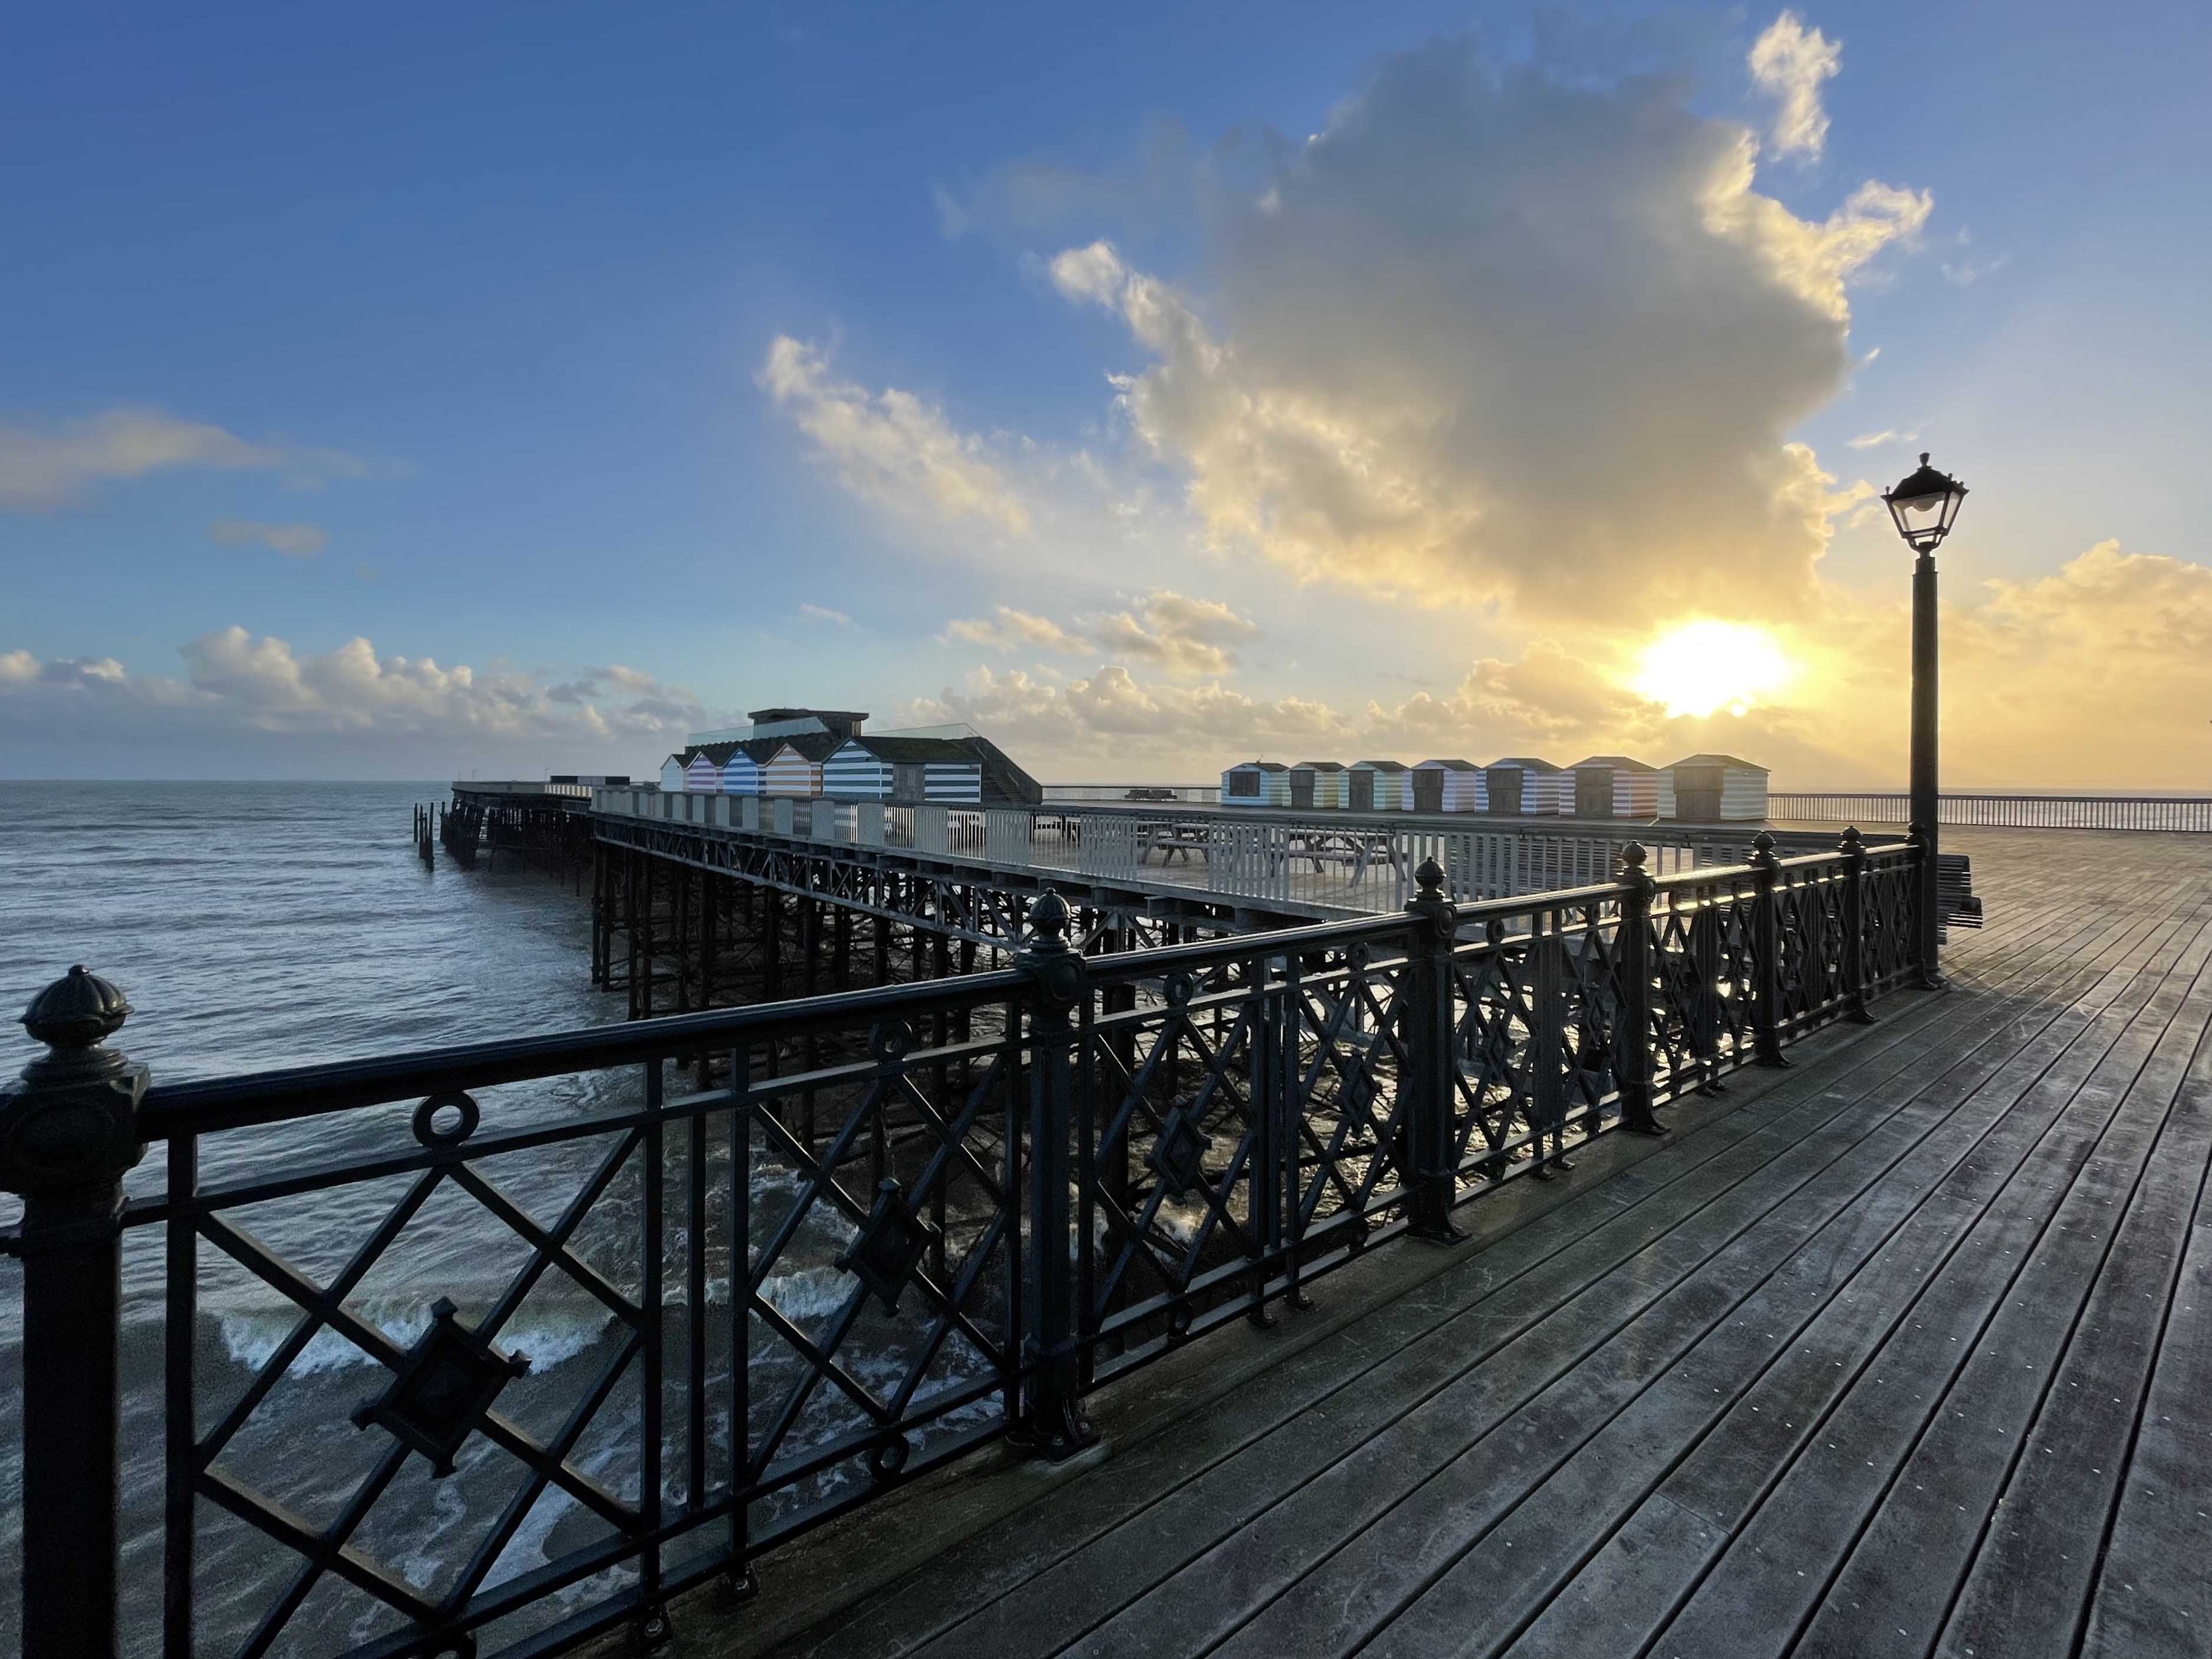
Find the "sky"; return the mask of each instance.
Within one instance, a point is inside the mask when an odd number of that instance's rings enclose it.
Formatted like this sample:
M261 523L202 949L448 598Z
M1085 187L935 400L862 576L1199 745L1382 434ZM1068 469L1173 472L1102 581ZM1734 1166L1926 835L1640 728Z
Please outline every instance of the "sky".
M1200 781L1239 760L1738 752L1795 787L1902 784L1910 562L1875 495L1929 453L1972 491L1944 549L1944 781L1952 787L2212 788L2212 472L2200 460L2212 363L2201 158L2212 151L2212 13L2184 5L1321 6L1218 6L51 7L18 18L0 72L0 197L15 234L0 270L0 776L437 778L651 770L686 735L770 704L869 709L876 726L969 720L1046 781Z

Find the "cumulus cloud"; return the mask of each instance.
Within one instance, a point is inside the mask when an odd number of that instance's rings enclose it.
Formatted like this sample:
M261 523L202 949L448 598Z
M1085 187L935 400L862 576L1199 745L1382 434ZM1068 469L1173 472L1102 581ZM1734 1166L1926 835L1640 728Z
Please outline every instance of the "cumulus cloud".
M1784 10L1756 40L1747 59L1754 86L1778 102L1770 131L1770 143L1776 155L1815 159L1822 154L1830 124L1822 100L1822 84L1840 71L1840 44L1830 41L1816 28L1808 28L1793 12Z
M259 546L292 557L312 558L328 544L328 533L319 526L306 522L272 523L238 519L222 519L211 523L207 532L210 539L221 544L234 546Z
M941 638L945 642L961 641L1000 650L1034 649L1064 654L1079 654L1090 649L1088 641L1045 617L1004 605L997 605L988 617L956 619L948 624Z
M1106 240L1063 250L1047 267L1062 296L1116 315L1151 364L1115 379L1118 403L1144 451L1184 474L1188 502L1216 546L1255 548L1298 575L1421 600L1514 605L1535 615L1626 616L1658 608L1787 616L1814 603L1833 483L1787 431L1840 390L1850 367L1848 285L1886 246L1916 237L1933 206L1926 193L1869 181L1825 220L1805 220L1755 189L1756 140L1741 127L1696 115L1674 82L1644 77L1597 88L1486 64L1464 41L1445 41L1391 58L1304 143L1278 143L1261 180L1217 194L1204 228L1215 284L1202 300L1136 266Z
M1258 626L1222 602L1189 598L1169 590L1146 595L1132 608L1089 617L1087 626L1099 649L1110 656L1156 665L1172 675L1184 678L1221 674L1238 665L1236 646L1258 637Z
M572 763L582 769L642 766L715 717L691 691L623 665L588 668L565 681L512 669L442 665L430 657L381 653L359 636L325 652L300 652L286 641L234 626L203 635L179 647L179 672L134 673L112 657L42 659L25 647L0 652L0 773L32 769L40 755L60 756L71 771L88 765L136 776L179 767L228 776L274 770L357 776L379 765L410 775L464 760L511 766L522 776Z
M332 477L390 475L404 468L335 450L247 441L213 423L191 421L155 408L116 408L81 420L43 425L0 424L0 508L41 511L70 503L101 482L136 479L159 471L184 469L277 471L292 485L313 488Z
M957 619L948 624L941 638L1006 651L1030 648L1067 656L1097 653L1114 660L1153 665L1178 678L1219 675L1238 665L1236 646L1260 636L1257 625L1222 602L1188 597L1167 589L1144 594L1123 610L1081 615L1069 626L1008 606L997 605L988 617Z
M1030 529L1030 513L979 436L957 432L941 410L898 387L875 392L835 377L821 349L786 336L777 336L756 380L774 402L791 417L845 488L884 509L944 520L977 519L1017 536Z

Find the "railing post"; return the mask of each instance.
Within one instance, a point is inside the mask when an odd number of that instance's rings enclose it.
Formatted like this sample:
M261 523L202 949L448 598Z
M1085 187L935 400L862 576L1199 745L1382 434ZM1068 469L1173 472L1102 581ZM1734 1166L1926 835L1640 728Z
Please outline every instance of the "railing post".
M1410 1196L1409 1231L1415 1237L1436 1243L1452 1243L1464 1237L1450 1220L1456 1182L1451 1127L1455 1089L1455 1012L1452 956L1456 930L1456 909L1443 891L1444 872L1432 856L1424 860L1414 872L1419 893L1405 904L1408 925L1407 1001L1401 1030L1410 1074L1401 1079L1406 1184Z
M1656 883L1644 868L1648 854L1642 844L1632 841L1621 848L1619 878L1621 888L1616 955L1617 975L1613 1066L1624 1130L1638 1134L1659 1136L1666 1132L1653 1111L1653 1064L1651 1047L1653 971L1650 948L1650 915Z
M1851 1024L1873 1024L1866 997L1865 848L1863 836L1855 826L1848 826L1839 838L1839 849L1845 866L1842 909L1844 936L1840 951L1844 1018Z
M1015 963L1032 981L1028 1021L1030 1038L1029 1139L1029 1256L1031 1270L1026 1291L1030 1379L1023 1416L1009 1437L1024 1449L1057 1462L1082 1451L1097 1438L1082 1407L1079 1307L1089 1287L1078 1284L1073 1261L1071 1139L1076 1124L1075 1012L1086 990L1081 956L1068 944L1069 906L1049 887L1029 908L1030 934Z
M1780 869L1773 836L1763 829L1754 838L1749 864L1754 873L1755 889L1753 908L1753 1020L1755 1063L1763 1067L1783 1068L1790 1064L1781 1054L1778 1032L1781 980L1781 958L1778 907L1774 890Z
M1908 841L1914 848L1913 888L1915 901L1912 927L1917 988L1933 990L1946 988L1939 967L1940 904L1938 876L1936 866L1936 839L1929 824L1917 820L1908 827Z
M131 1012L119 989L77 966L33 1000L21 1022L50 1052L25 1067L20 1084L0 1097L0 1188L22 1198L22 1638L24 1659L111 1659L117 1649L118 1353L122 1176L144 1156L137 1119L149 1072L104 1044Z

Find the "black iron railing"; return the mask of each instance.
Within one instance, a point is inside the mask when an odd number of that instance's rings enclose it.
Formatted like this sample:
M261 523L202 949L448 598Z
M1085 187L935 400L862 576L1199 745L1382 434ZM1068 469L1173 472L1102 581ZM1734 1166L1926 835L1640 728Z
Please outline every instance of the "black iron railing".
M2212 797L2108 795L1948 793L1940 796L1939 825L2152 831L2212 832ZM1838 792L1773 792L1768 797L1769 815L1780 821L1903 824L1909 819L1909 795Z
M750 1590L753 1562L775 1544L1000 1435L1048 1457L1081 1449L1087 1392L1229 1320L1268 1322L1333 1267L1398 1231L1449 1240L1455 1206L1522 1175L1547 1179L1577 1144L1614 1127L1657 1133L1654 1110L1914 979L1914 846L1865 847L1851 834L1838 851L1652 878L1632 848L1616 882L1490 904L1453 904L1433 863L1402 914L1086 960L1066 945L1067 906L1048 892L1014 970L351 1064L160 1088L101 1045L129 1012L112 988L79 971L41 997L25 1021L53 1051L0 1106L0 1184L21 1194L27 1425L25 1650L34 1659L82 1650L115 1625L117 1348L149 1326L118 1310L118 1252L141 1229L161 1237L158 1337L161 1431L161 1612L124 1632L125 1649L165 1653L552 1651L627 1623L648 1644L666 1635L669 1597L716 1577ZM214 1340L205 1310L274 1310L259 1346ZM121 1178L149 1145L161 1161L123 1203Z

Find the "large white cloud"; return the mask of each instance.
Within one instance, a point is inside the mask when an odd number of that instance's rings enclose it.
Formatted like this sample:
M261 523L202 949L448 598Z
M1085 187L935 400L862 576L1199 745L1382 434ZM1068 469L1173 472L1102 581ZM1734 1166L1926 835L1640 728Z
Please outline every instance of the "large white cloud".
M1121 401L1146 449L1186 476L1189 502L1218 545L1254 547L1301 577L1440 601L1499 601L1540 617L1679 611L1786 615L1811 605L1832 503L1830 481L1788 431L1841 389L1849 364L1847 282L1887 246L1916 234L1931 209L1925 193L1868 182L1825 220L1804 220L1755 188L1756 138L1741 126L1694 113L1676 82L1644 77L1597 89L1485 63L1468 42L1445 41L1391 58L1304 143L1278 143L1262 179L1216 192L1204 226L1209 279L1202 300L1141 270L1107 241L1066 249L1048 266L1061 294L1115 312L1152 363L1117 380Z

